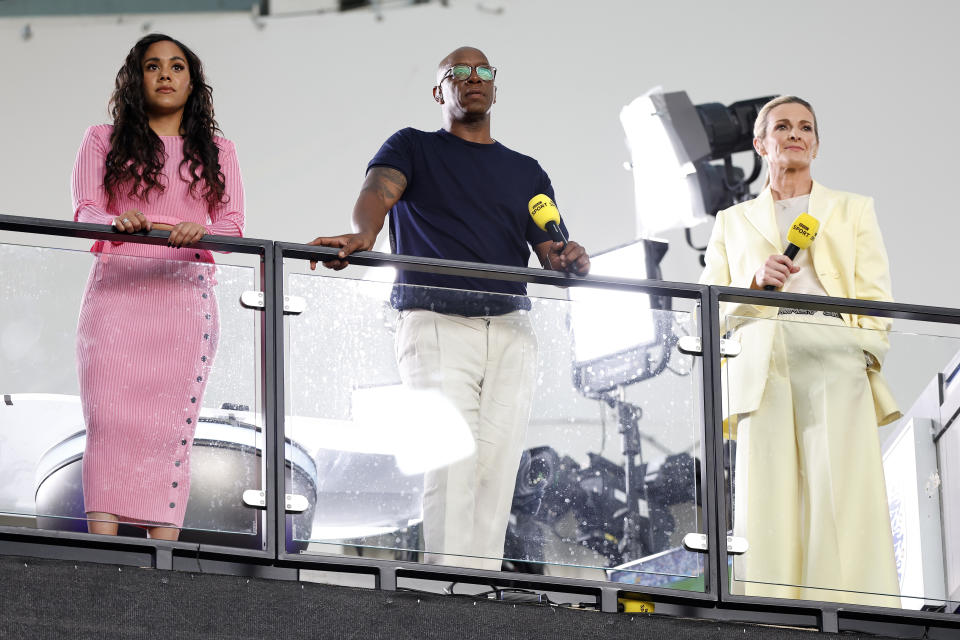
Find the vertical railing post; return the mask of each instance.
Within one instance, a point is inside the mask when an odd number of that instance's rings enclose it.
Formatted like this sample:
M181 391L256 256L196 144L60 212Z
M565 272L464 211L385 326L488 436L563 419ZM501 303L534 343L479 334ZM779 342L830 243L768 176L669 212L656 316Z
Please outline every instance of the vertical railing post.
M720 340L721 335L718 291L713 287L708 287L701 305L704 386L705 458L708 464L707 485L705 489L708 511L708 541L708 554L710 566L708 591L721 601L729 595L729 574L726 549L726 537L730 524L727 520L723 430Z
M264 317L265 333L265 344L269 350L269 359L266 367L268 376L265 381L270 399L267 415L271 421L267 432L268 449L267 460L268 493L267 498L268 512L267 521L272 542L270 548L276 558L286 552L285 451L284 403L283 312L284 279L282 252L272 243L264 257L263 270L263 290L265 294L266 306Z

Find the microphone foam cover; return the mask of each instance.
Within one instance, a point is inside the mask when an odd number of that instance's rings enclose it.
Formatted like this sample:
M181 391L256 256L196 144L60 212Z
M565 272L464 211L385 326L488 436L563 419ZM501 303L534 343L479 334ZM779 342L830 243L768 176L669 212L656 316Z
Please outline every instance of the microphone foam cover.
M818 220L807 213L801 213L793 222L787 236L788 242L795 245L801 249L807 249L815 238L818 232L820 224Z
M528 209L536 225L542 230L546 230L546 223L553 221L559 224L560 220L559 212L555 204L550 197L544 194L537 194L528 202Z

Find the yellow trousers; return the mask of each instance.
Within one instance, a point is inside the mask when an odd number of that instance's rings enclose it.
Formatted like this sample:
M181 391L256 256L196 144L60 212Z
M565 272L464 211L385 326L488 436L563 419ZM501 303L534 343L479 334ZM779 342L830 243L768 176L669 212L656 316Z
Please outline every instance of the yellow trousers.
M863 353L852 331L838 319L820 314L780 316L771 354L770 374L758 409L738 416L734 496L734 535L746 538L749 546L745 555L735 557L732 592L748 595L899 607L899 591L875 413ZM726 366L738 366L734 358Z

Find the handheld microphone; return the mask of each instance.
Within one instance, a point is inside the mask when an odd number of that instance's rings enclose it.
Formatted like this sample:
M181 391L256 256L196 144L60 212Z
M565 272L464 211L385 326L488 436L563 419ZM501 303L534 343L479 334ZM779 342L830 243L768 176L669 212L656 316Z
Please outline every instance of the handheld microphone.
M796 257L800 250L808 248L816 237L819 229L820 224L818 220L807 213L801 213L793 222L787 235L788 245L783 254L792 260ZM765 285L764 290L775 290L775 285Z
M559 226L560 218L559 212L555 204L550 197L544 194L537 194L528 202L528 209L536 225L541 229L547 232L553 242L562 242L564 249L567 244L567 240Z

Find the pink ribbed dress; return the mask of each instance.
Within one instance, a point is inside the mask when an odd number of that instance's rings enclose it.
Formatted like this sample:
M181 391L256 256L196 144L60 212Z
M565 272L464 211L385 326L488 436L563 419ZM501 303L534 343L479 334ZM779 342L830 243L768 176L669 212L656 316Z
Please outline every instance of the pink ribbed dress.
M97 242L91 250L97 255L83 297L77 331L77 360L82 404L87 433L82 469L85 510L115 514L124 522L182 526L190 488L190 449L205 386L217 349L219 329L213 258L209 251L132 243ZM187 221L203 224L211 235L241 236L244 224L244 196L234 145L226 139L216 138L229 201L208 212L207 201L188 192L190 182L178 173L183 154L182 137L161 136L166 155L163 173L165 192L152 192L147 202L121 194L109 210L103 182L112 126L101 125L88 128L78 154L72 178L74 220L108 225L116 215L135 208L153 222L171 224Z

